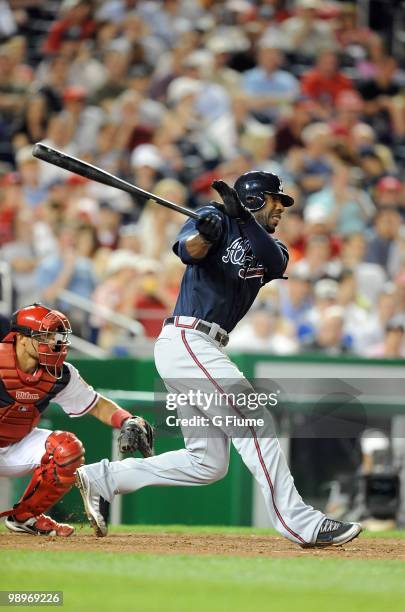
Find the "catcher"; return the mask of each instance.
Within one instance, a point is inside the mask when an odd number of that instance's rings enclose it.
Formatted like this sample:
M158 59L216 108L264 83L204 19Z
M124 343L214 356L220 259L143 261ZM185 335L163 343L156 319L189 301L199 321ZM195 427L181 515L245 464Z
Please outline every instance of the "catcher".
M18 310L12 317L10 331L0 344L0 476L17 477L32 472L32 478L20 500L9 510L0 514L6 516L5 525L9 530L37 535L69 536L75 531L71 525L59 523L44 514L69 491L74 483L76 469L84 463L84 446L74 433L63 431L52 431L36 427L42 415L51 401L59 404L69 416L76 417L91 414L107 425L120 429L119 444L121 452L134 452L138 449L145 458L153 454L153 429L142 417L132 415L107 398L99 394L81 378L77 369L65 361L67 355L71 330L70 323L64 314L40 304L34 304Z

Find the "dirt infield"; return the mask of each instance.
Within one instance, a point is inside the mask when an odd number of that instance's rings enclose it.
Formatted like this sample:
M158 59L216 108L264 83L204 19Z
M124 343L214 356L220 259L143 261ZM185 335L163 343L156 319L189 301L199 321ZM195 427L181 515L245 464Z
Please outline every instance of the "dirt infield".
M258 556L279 558L292 557L318 557L360 559L392 559L405 561L405 539L389 538L369 538L361 537L342 547L322 549L303 549L283 538L275 536L247 535L182 534L161 532L157 533L113 533L104 539L79 532L69 538L41 537L19 534L0 533L0 549L10 549L72 551L159 554L167 555L174 554L239 556L243 557Z

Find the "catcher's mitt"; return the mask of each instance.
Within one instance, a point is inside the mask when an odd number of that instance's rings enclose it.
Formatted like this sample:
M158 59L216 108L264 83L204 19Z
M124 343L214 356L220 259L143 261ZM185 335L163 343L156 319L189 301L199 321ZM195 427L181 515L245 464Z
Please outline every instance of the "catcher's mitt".
M144 419L138 416L134 416L125 420L122 424L118 440L119 448L120 452L125 453L133 453L138 450L145 457L153 456L154 431L152 426Z

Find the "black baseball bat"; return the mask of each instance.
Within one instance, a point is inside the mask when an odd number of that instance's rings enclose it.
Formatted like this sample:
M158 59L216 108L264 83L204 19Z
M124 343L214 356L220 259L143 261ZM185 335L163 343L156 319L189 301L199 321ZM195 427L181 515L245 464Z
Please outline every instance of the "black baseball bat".
M33 147L32 153L34 157L42 160L84 177L95 181L124 191L130 194L146 199L152 200L159 204L195 219L199 218L197 213L185 207L179 205L140 188L104 170L82 160L46 145L42 143L36 143Z

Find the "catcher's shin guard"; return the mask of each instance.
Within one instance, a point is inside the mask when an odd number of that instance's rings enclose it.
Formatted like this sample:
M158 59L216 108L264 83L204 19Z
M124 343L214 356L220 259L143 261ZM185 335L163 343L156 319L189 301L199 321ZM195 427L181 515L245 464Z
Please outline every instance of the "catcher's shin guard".
M71 432L54 431L48 437L45 444L46 452L42 458L41 463L35 470L32 478L20 501L14 507L10 513L19 521L24 521L31 517L40 515L51 507L70 490L75 481L75 470L84 463L84 448L80 440Z

